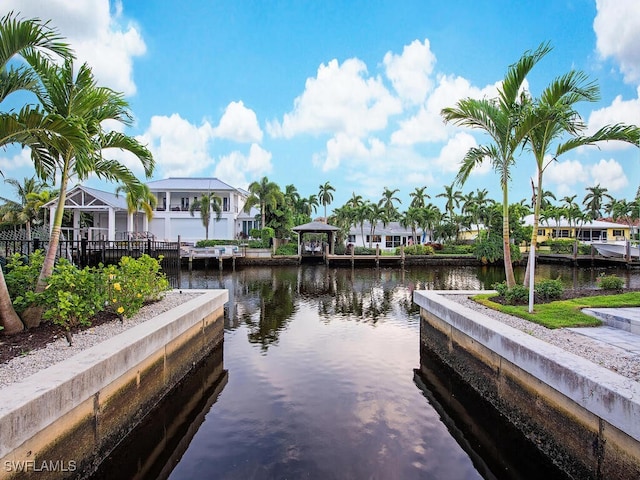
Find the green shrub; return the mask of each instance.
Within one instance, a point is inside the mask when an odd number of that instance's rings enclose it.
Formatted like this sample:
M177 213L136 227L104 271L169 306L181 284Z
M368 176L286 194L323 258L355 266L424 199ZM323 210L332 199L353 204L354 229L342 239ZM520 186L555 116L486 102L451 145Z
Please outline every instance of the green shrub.
M446 254L455 255L470 254L474 254L474 244L446 244L440 248L439 253Z
M65 259L60 259L55 266L52 274L48 279L44 292L36 294L32 292L28 292L26 297L30 304L35 303L44 307L43 318L63 327L67 331L74 327L81 325L91 325L90 321L93 316L104 309L106 298L103 279L96 269L88 267L80 270Z
M494 235L487 235L486 232L481 232L473 245L473 254L477 259L493 263L503 258L502 236Z
M220 245L238 245L241 243L237 240L212 239L208 240L201 240L197 241L195 246L198 248L213 247Z
M545 279L535 284L535 291L542 299L547 300L556 299L561 297L564 290L564 287L562 283L559 279Z
M518 284L507 290L504 296L507 304L513 305L527 302L529 297L529 292L528 288L523 285Z
M404 251L405 255L432 255L435 253L433 247L426 245L418 244L415 244L404 247ZM399 246L395 251L396 256L401 254L401 249Z
M499 295L504 297L508 289L506 284L506 280L498 283L494 283L492 286L493 289L496 290Z
M170 287L165 275L160 270L160 262L144 253L140 258L122 257L118 265L111 265L104 268L103 273L104 280L107 286L108 304L110 309L119 316L129 318L138 312L145 302L159 300Z
M35 290L37 281L44 259L44 254L40 249L31 254L26 263L24 255L16 254L11 256L6 266L5 280L10 297L13 299L14 307L17 313L21 313L29 304L25 300L26 294Z
M298 253L298 247L297 243L296 243L291 242L280 246L276 249L275 255L281 255L286 256L297 255Z
M621 291L624 286L624 280L616 275L612 274L607 276L604 275L597 278L596 282L599 287L604 290L612 290Z
M361 247L356 247L358 246L354 247L354 255L374 255L376 254L376 250L375 248Z

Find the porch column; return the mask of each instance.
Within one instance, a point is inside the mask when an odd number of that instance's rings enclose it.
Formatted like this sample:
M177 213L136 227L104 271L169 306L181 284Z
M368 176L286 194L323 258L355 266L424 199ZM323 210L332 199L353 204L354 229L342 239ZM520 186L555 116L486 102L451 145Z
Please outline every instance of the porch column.
M74 240L79 240L81 239L80 228L80 212L78 209L74 209L73 212L73 231L72 236Z
M111 207L109 207L108 212L108 238L106 238L110 241L115 241L115 210Z
M133 232L134 230L134 217L135 213L128 212L127 215L127 231L129 232Z

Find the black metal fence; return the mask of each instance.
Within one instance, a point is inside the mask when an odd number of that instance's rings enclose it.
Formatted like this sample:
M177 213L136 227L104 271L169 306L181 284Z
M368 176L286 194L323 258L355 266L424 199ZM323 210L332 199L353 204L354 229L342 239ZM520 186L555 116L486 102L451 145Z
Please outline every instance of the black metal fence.
M144 253L155 259L159 259L162 270L166 275L172 287L177 288L180 283L180 273L181 263L179 242L161 242L150 239L113 241L80 239L82 240L60 240L57 249L57 258L65 258L79 267L104 265L117 264L122 257L140 258ZM48 241L35 239L33 240L0 240L0 257L8 258L17 253L24 256L29 256L38 249L48 250Z

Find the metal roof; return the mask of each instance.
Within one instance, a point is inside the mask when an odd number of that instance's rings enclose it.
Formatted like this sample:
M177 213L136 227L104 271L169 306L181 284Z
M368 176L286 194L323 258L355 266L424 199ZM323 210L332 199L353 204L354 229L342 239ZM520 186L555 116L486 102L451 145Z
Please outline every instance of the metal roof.
M292 231L297 232L322 233L330 232L334 232L340 230L339 228L331 225L320 222L314 222L316 221L297 226L292 228Z
M78 185L67 191L65 199L65 207L68 207L68 203L71 198L79 192L83 191L106 205L116 209L127 210L126 198L123 196L117 196L113 193L107 192L82 185ZM58 196L45 204L43 207L48 207L58 203Z
M576 226L575 220L570 224L566 218L562 217L557 221L551 218L544 221L539 221L539 226L546 228L570 228L593 229L603 229L614 228L618 229L629 228L629 225L605 221L597 220L586 222L583 224L578 222ZM533 225L533 214L524 217L524 225L531 226Z
M148 182L145 184L153 191L175 191L179 190L190 191L238 191L240 190L227 184L216 178L198 178L176 177L171 177L165 179Z

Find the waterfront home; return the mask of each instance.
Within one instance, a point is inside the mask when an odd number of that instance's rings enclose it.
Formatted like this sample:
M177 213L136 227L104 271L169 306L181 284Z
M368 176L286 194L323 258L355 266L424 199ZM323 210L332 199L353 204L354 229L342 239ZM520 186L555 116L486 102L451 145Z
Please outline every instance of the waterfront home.
M107 240L111 241L148 237L166 241L177 241L179 236L182 242L193 243L206 237L199 211L195 211L191 214L190 207L202 194L213 193L220 198L221 212L220 220L216 220L216 214L212 215L209 228L209 237L219 239L247 238L252 228L259 228L259 217L257 209L253 209L248 213L242 212L249 194L246 190L230 186L216 178L169 178L146 183L158 202L150 221L142 211L128 212L125 193L118 195L81 185L77 185L68 191L65 203L65 210L72 213L73 226L62 230L67 239L87 238L91 240ZM50 210L49 219L53 219L56 201L54 200L44 206Z
M364 222L362 229L359 224L351 227L348 235L347 244L351 244L357 247L378 248L385 251L393 251L402 245L409 245L415 242L420 243L424 243L423 233L421 229L417 229L414 236L414 232L408 227L404 227L398 222L390 222L384 226L381 222L377 222L372 232L370 222Z
M576 238L581 242L585 243L602 242L606 241L611 242L622 242L630 239L630 229L629 225L607 221L597 220L582 223L574 221L570 222L563 217L556 219L547 219L539 222L538 229L538 241L542 242L546 240L567 239L572 239ZM529 215L524 218L524 225L533 225L533 215Z

